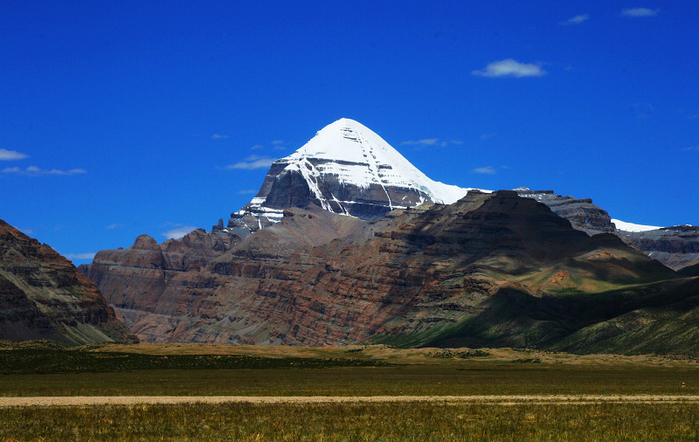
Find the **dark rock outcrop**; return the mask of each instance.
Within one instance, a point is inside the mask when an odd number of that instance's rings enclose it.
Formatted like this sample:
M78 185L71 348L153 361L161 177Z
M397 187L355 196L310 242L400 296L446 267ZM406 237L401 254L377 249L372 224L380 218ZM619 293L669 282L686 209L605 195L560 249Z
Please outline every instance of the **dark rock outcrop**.
M550 191L535 191L522 187L516 190L519 196L534 199L547 205L553 212L562 217L568 219L574 228L592 235L600 233L612 233L616 235L629 245L645 253L652 258L675 270L679 269L699 261L699 227L693 226L676 226L640 232L631 232L617 229L607 212L601 208L593 204L590 198L578 199L568 196L557 195Z
M699 226L674 226L641 232L616 231L616 234L622 238L626 243L642 251L651 257L676 270L694 264L699 261Z
M515 189L519 196L534 199L545 204L555 213L561 217L569 220L573 228L586 232L590 235L594 235L600 233L615 233L615 227L608 213L604 210L594 204L591 199L587 198L579 199L568 196L555 195L553 191L536 191L523 187Z
M117 319L114 311L105 301L95 284L78 271L71 263L48 246L30 238L0 219L0 339L13 341L49 339L71 344L113 341L125 342L135 340L125 325Z

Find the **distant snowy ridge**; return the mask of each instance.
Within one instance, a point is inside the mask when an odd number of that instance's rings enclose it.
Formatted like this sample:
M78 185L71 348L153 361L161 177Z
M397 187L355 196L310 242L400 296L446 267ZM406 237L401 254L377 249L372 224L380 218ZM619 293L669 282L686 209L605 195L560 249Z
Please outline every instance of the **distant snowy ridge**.
M612 221L615 225L618 230L629 232L642 232L660 229L663 227L643 225L625 222L617 219L612 219Z

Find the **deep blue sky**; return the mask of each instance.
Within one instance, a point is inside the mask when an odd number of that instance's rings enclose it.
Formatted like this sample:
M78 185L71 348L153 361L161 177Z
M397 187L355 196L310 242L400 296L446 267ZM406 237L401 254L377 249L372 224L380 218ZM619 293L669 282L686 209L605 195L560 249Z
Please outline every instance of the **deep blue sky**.
M76 257L108 248L127 247L143 232L163 242L165 232L188 225L208 228L245 204L259 188L267 168L227 170L226 166L288 156L324 126L341 117L353 118L374 130L432 179L467 187L506 189L523 186L592 199L615 218L648 225L699 224L698 186L699 140L699 4L696 0L595 2L517 1L333 1L71 2L2 0L0 12L0 217L79 262Z

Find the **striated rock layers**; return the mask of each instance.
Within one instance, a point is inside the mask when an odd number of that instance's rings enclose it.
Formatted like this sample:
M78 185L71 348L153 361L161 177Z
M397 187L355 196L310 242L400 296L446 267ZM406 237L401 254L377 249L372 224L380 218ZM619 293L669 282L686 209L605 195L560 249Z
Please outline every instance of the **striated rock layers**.
M72 344L80 344L96 342L135 340L125 325L117 319L114 311L105 301L95 284L78 271L71 263L48 246L28 237L0 219L0 340L20 341L25 340L50 339Z
M699 226L674 226L640 232L617 231L616 233L628 244L646 253L651 257L676 270L699 263Z
M574 294L596 293L633 284L676 279L678 275L607 233L591 236L570 227L570 223L533 199L518 197L515 191L502 191L492 194L473 191L456 203L393 211L377 222L337 215L317 207L283 210L282 221L244 239L220 231L210 232L196 231L179 241L169 241L160 246L148 237L140 237L131 248L99 252L93 264L84 269L141 340L157 342L195 342L322 345L375 341L404 345L495 345L542 346L561 339L593 323L638 308L637 304L615 300L609 306L598 299L587 304ZM187 261L175 257L183 254L201 257ZM211 243L221 244L215 251L209 247ZM598 315L588 314L600 306ZM575 316L577 310L589 313Z

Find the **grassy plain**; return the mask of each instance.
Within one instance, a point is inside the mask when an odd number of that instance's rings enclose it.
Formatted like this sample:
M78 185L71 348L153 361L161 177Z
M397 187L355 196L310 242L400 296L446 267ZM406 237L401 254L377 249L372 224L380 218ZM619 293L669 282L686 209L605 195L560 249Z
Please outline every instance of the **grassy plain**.
M464 441L472 440L533 441L565 440L572 441L626 441L697 440L699 436L699 405L640 405L636 404L616 405L459 405L399 403L391 404L261 405L237 404L215 405L180 405L172 406L150 405L85 407L19 408L0 410L0 439L7 441L62 441L66 440L155 441L161 440L202 441Z
M56 348L47 361L73 353L77 365L53 363L53 371L36 366L17 371L16 365L0 364L0 396L142 395L331 396L420 395L593 394L699 394L699 364L690 359L649 356L577 355L507 349L470 350L410 349L400 350L383 346L328 348L257 347L171 344L167 345L142 344L134 346L105 345L74 349ZM0 440L16 441L41 440L333 440L348 441L379 440L699 440L699 403L672 404L521 404L513 405L435 403L252 404L99 406L0 408ZM40 348L9 346L0 351L0 362L21 360ZM126 357L140 361L134 365L115 364L111 371L102 362ZM234 368L241 361L254 366Z
M325 348L238 346L182 344L141 344L131 346L107 345L73 349L16 348L0 351L0 396L150 395L336 396L409 395L554 394L699 394L699 365L695 361L651 356L577 355L508 349L471 350L413 349L392 349L384 346Z

